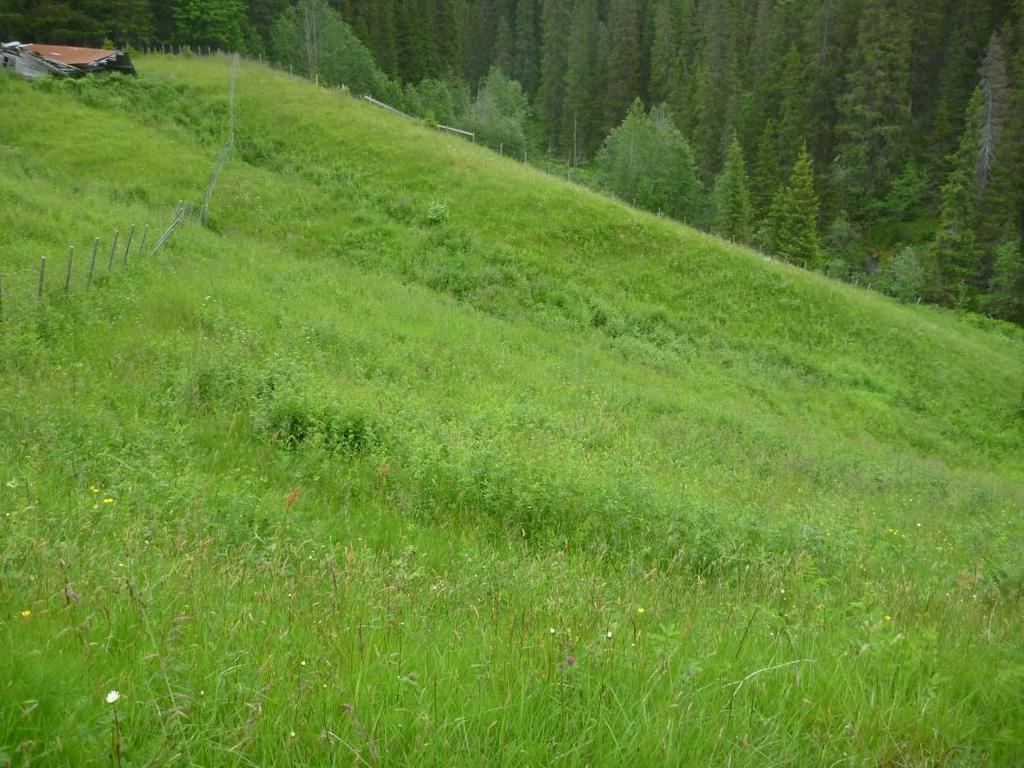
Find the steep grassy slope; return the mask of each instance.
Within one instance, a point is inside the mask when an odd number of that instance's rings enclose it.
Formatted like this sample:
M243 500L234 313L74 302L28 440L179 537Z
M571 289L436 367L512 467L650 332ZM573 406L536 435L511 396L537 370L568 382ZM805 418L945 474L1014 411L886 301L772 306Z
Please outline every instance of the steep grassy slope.
M31 85L0 77L0 97L14 108L0 126L0 268L8 288L0 347L0 751L15 764L92 764L111 760L112 713L102 694L117 687L121 749L132 764L454 764L1015 765L1024 748L1021 510L1024 505L1024 341L1011 330L907 306L809 275L575 188L345 97L251 65L238 82L238 153L221 178L208 229L187 223L158 258L102 271L94 289L60 297L63 248L132 224L165 225L178 198L198 201L224 133L228 64L144 57L139 80ZM39 307L29 302L39 255L51 256L51 297Z

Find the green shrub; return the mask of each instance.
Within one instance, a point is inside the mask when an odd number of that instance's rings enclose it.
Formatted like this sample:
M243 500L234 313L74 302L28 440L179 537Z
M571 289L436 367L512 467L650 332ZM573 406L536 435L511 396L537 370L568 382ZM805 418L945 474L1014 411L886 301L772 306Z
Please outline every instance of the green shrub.
M291 450L306 446L317 447L333 453L357 454L377 444L379 429L368 417L357 409L344 407L330 400L324 400L293 391L275 393L258 408L255 421L258 429L269 437L275 443Z
M446 202L434 200L428 206L426 216L428 223L432 225L438 225L446 223L449 219L450 215L449 207Z

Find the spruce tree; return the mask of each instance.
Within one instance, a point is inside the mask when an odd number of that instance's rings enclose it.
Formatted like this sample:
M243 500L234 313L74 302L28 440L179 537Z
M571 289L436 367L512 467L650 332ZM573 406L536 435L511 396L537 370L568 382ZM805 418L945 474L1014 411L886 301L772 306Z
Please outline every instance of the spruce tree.
M1022 126L1011 123L1011 117L1024 118L1011 92L1006 52L1002 39L1011 39L1012 31L1008 26L1002 35L994 34L991 38L981 72L982 112L977 165L977 187L979 196L977 218L977 229L979 241L989 248L993 248L1007 236L1016 234L1018 222L1018 206L1017 193L1021 168L1019 155Z
M658 0L652 15L652 41L650 55L650 80L648 86L648 91L651 101L656 104L668 102L674 89L677 73L680 53L678 49L677 37L674 17L670 0Z
M829 0L817 4L817 10L809 16L806 28L807 71L805 75L808 86L806 133L812 158L823 167L832 162L836 154L836 127L839 121L839 103L846 86L845 77L848 55L856 40L858 3L853 0Z
M562 112L562 144L571 163L577 166L599 146L601 138L601 128L604 121L603 101L599 96L605 92L604 65L602 58L602 47L606 41L606 33L599 19L597 0L577 0L573 16L569 40L565 82L565 97Z
M815 190L813 169L807 148L803 146L793 167L788 185L777 193L770 216L770 247L779 258L802 267L815 268L821 265L821 250L817 219L819 211L819 200Z
M1002 319L1024 324L1024 253L1020 241L1006 240L996 249L993 272L985 302L986 311Z
M847 171L861 177L853 181L870 195L879 195L885 190L896 172L904 166L908 155L911 121L910 83L911 53L908 20L899 0L865 0L859 24L857 41L852 53L851 67L847 79L847 90L841 102L842 119L839 126L842 153L849 153L854 162Z
M605 102L605 125L610 127L618 123L634 99L644 97L642 73L639 4L638 0L611 0L608 29L610 50L609 54L607 88Z
M982 275L981 254L974 229L977 193L977 160L980 141L983 95L979 87L975 92L968 109L964 132L957 152L950 162L951 170L941 192L942 203L939 226L933 245L932 252L941 276L944 297L960 306L970 306L977 294Z
M535 102L536 111L547 137L548 150L552 152L559 148L562 125L562 111L565 98L565 86L569 32L571 20L571 0L544 0L542 26L540 81Z
M697 123L694 135L694 142L699 166L705 179L710 181L721 166L725 140L732 134L737 116L740 92L739 67L735 26L730 16L727 2L716 2L709 5L707 22L709 38L704 48L702 60L696 72L696 97Z
M463 36L460 32L460 19L457 5L447 2L439 2L435 1L434 25L432 29L435 52L432 58L433 65L431 73L432 77L449 77L459 73L463 57L462 42ZM382 5L389 5L402 2L405 0L373 0ZM379 34L386 35L387 31L383 28ZM383 13L387 12L387 8L382 8Z
M774 120L769 120L766 124L757 145L750 183L752 213L755 223L755 230L762 230L766 223L775 196L784 181L784 171L777 128Z
M806 144L808 107L806 96L807 88L804 76L805 70L803 60L795 45L791 45L781 62L781 75L778 86L779 96L778 110L779 114L778 122L780 145L783 151L783 160L787 165L795 160L800 147Z
M506 16L502 14L499 18L492 56L492 64L497 67L508 77L512 77L514 70L514 40L511 26Z
M513 57L513 75L521 84L526 92L531 95L535 93L539 84L540 62L537 20L537 0L518 0L516 7L515 22L515 39Z
M396 6L395 31L397 57L402 78L408 82L417 82L427 77L437 74L436 50L431 32L432 14L426 12L424 0L402 0Z
M947 163L955 154L964 125L964 108L969 101L977 80L978 65L984 55L984 47L991 29L987 22L986 2L981 0L976 2L952 2L947 9L946 20L947 38L937 90L937 102L929 140L929 149L933 156L934 168L942 178L951 170Z
M751 205L742 147L737 136L734 134L727 151L723 170L716 182L714 193L715 226L718 234L735 242L744 244L749 241L751 233Z
M981 72L982 110L979 140L977 170L977 187L979 194L983 194L990 180L996 159L1002 133L1009 112L1009 82L1005 50L998 31L991 36Z

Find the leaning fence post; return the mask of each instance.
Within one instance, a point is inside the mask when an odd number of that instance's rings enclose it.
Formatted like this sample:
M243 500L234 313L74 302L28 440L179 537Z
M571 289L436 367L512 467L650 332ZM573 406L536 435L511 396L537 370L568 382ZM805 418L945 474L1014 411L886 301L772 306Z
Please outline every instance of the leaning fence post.
M73 245L69 247L66 276L64 290L65 295L69 294L70 289L73 267L75 248Z
M127 241L124 252L123 263L126 267L128 265L128 261L130 250L134 236L136 225L132 225L130 229L129 235Z
M95 236L90 262L87 279L87 288L91 286L93 279L94 272L99 242L99 238Z
M39 278L37 290L37 301L41 301L44 287L46 266L46 256L41 257Z
M147 224L144 229L142 237L137 253L138 256L144 255L145 247L148 237L148 233L149 227Z
M113 270L115 256L118 245L119 235L119 230L115 230L115 232L111 248L109 257L108 270Z

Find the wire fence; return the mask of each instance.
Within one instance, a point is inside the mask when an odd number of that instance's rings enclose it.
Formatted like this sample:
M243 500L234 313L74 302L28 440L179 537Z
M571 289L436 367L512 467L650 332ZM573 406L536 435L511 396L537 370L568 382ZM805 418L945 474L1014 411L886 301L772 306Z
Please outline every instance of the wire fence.
M205 190L200 212L200 223L205 225L208 219L209 207L221 173L224 167L230 159L234 150L235 134L235 96L239 67L240 58L238 54L234 54L232 58L232 67L229 84L228 101L228 134L226 143L221 150L215 163Z
M181 222L194 211L194 207L183 201L178 201L169 224L154 241L150 240L150 226L139 227L133 224L124 231L116 228L106 246L99 236L94 237L91 246L78 250L75 245L69 246L64 260L55 269L47 256L41 256L37 267L28 267L15 273L13 284L8 276L0 274L0 323L6 324L29 314L31 310L47 301L90 289L105 277L126 269L148 258L155 257L165 246Z
M214 163L199 205L181 199L175 207L170 224L164 229L148 251L150 226L146 225L139 231L138 225L131 225L122 237L122 230L114 230L108 250L97 236L84 252L89 253L87 266L82 266L82 251L73 245L69 246L62 269L56 279L45 255L39 258L37 274L31 265L8 275L0 273L0 324L26 313L31 307L40 305L50 298L69 296L77 290L88 290L102 276L127 267L147 257L155 257L164 247L184 220L196 219L204 226L208 223L210 208L221 174L234 154L236 127L236 90L242 56L208 46L160 45L138 49L147 54L155 54L209 57L230 57L232 64L228 90L228 115L226 140ZM412 120L420 119L367 94L363 99L379 108ZM475 133L451 126L436 123L437 130L476 142ZM264 60L262 53L248 59L284 73L285 67L280 61ZM287 65L288 74L310 80L320 87L319 76L296 73L292 65ZM343 85L331 89L347 93L347 88ZM106 251L107 255L105 271L102 256Z
M234 53L228 92L228 116L226 141L215 162L199 206L181 199L175 207L169 224L151 244L149 239L150 225L140 228L133 223L123 236L119 228L111 236L109 248L101 247L101 237L94 237L90 248L84 250L89 253L87 265L83 265L82 254L74 245L69 245L62 270L55 276L47 255L39 257L38 268L27 266L13 274L14 281L0 272L0 327L26 315L49 299L70 296L73 292L91 289L99 278L127 268L144 259L155 257L167 244L176 230L185 220L197 218L202 226L207 223L210 205L221 173L233 154L236 122L235 99L240 57Z
M237 74L238 62L243 56L237 53L231 53L208 46L191 47L187 45L163 45L154 47L144 46L140 50L147 54L160 53L166 55L177 55L207 57L217 57L230 56L234 61L233 73ZM407 119L422 122L423 118L408 113L369 94L364 94L362 99L378 108ZM309 74L302 71L296 72L293 65L289 64L286 69L290 74L307 80L320 87L324 87L343 92L348 92L346 85L334 86L322 86L318 73ZM441 123L434 123L434 127L441 132L468 139L474 143L476 142L476 133ZM252 61L279 71L285 71L285 65L278 61L269 58L265 59L261 53L254 56L244 56L246 60Z

